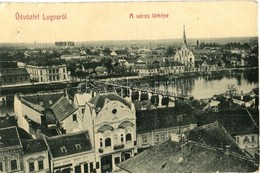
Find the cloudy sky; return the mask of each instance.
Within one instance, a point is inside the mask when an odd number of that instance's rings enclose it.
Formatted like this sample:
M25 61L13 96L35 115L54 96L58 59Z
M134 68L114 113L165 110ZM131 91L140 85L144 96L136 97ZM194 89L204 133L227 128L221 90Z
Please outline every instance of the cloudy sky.
M257 36L257 3L252 1L226 1L216 2L213 1L209 2L144 2L90 3L51 3L43 4L30 3L18 4L0 3L0 21L1 25L0 30L0 42L34 42L77 41L112 40L131 40L154 39L177 39L182 37L182 31L183 25L185 25L187 37L192 38L232 37ZM66 14L67 18L66 20L53 21L43 20L43 15L53 15ZM24 15L39 15L39 19L35 20L16 20L16 13ZM152 18L153 13L160 13L168 14L168 18L162 19ZM138 14L149 15L150 18L136 18ZM130 18L131 12L134 18Z

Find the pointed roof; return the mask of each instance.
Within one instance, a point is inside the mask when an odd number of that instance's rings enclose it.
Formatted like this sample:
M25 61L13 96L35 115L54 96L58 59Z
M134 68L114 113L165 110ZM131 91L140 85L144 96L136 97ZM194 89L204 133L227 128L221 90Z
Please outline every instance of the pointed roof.
M183 26L183 44L187 44L186 39L185 26L184 24Z

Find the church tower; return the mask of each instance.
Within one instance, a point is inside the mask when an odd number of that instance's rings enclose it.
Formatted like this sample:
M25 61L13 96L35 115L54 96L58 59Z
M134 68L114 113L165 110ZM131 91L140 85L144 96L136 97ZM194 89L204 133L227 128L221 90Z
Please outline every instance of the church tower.
M183 64L187 67L194 67L194 57L193 53L188 47L186 38L185 25L183 25L183 42L180 50L176 52L175 57L174 55L174 60Z

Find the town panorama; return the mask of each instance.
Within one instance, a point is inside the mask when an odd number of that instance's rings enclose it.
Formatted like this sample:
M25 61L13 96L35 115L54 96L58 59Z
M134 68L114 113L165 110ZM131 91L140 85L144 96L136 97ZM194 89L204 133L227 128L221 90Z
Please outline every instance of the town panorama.
M1 44L0 53L0 172L13 173L86 173L130 172L137 173L208 172L253 172L258 170L259 162L259 117L258 42L257 37L244 38L202 39L189 39L186 35L189 31L183 27L182 40L162 40L85 42L61 41L45 44L38 43L26 44Z

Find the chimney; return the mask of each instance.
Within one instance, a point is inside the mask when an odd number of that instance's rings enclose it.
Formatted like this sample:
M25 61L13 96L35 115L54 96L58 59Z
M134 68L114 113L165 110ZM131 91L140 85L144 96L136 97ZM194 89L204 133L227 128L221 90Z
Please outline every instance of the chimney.
M64 88L63 91L64 97L67 97L68 96L67 92L67 88Z
M39 92L38 94L37 92L37 100L38 106L40 103Z
M232 146L228 145L225 145L225 154L228 155L229 155L229 148Z

